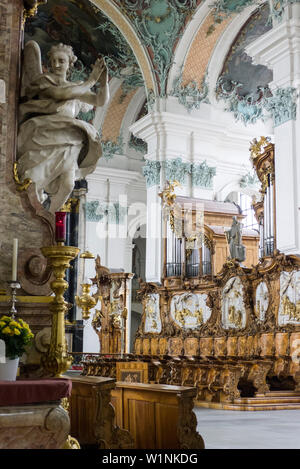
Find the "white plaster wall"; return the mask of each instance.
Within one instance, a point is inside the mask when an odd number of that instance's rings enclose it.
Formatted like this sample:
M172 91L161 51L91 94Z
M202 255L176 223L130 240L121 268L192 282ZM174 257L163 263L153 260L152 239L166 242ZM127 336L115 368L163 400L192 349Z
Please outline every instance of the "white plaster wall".
M273 81L270 89L294 87L298 93L296 119L291 119L274 128L275 156L275 179L276 201L276 226L277 248L286 254L300 255L300 192L299 188L300 174L299 154L300 146L299 130L300 126L300 109L299 102L300 80L300 4L285 5L285 13L282 22L276 25L269 31L248 46L246 51L253 59L254 63L259 63L267 66L273 70Z
M181 189L181 194L212 199L227 184L239 181L242 176L252 169L252 165L249 160L250 154L249 149L251 140L260 135L272 135L273 129L271 121L245 126L241 123L235 122L232 115L203 102L200 109L189 113L178 102L176 98L169 97L166 104L166 112L153 112L132 125L130 129L138 137L147 141L148 147L147 159L161 161L181 157L183 161L194 163L200 163L206 160L208 166L213 166L217 168L217 173L214 179L213 191L200 189L196 187L192 189L190 184Z
M128 223L123 225L117 225L112 223L108 224L106 216L101 222L91 221L86 221L86 248L96 256L99 254L101 258L101 263L111 269L116 269L131 273L132 261L132 238L136 231L136 227L145 222L146 204L146 189L144 180L140 173L136 171L130 171L108 167L98 167L94 173L88 176L88 192L86 196L87 202L93 201L106 202L120 202L120 205L129 206ZM91 317L85 324L83 340L83 352L99 352L99 342L98 337L90 324L95 310L92 310ZM86 261L86 271L85 276L92 279L95 275L94 261ZM130 308L128 314L128 327L130 327ZM101 305L96 305L97 309Z

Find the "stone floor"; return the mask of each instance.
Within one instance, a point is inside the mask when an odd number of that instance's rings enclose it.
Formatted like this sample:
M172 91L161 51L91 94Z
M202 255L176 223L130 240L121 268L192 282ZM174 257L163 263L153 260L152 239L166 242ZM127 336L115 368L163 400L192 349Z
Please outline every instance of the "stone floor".
M197 417L198 424L197 429L203 438L207 449L300 449L300 410L253 411L237 411L219 410L200 408L195 408L194 411Z

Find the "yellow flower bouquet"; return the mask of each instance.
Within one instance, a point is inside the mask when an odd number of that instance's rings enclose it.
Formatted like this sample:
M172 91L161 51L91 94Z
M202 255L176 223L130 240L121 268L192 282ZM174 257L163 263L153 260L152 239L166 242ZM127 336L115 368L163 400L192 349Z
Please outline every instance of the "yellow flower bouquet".
M0 339L5 342L5 354L7 358L13 359L21 357L25 350L25 346L29 344L34 336L30 329L29 325L21 319L17 319L7 316L2 316L0 319Z

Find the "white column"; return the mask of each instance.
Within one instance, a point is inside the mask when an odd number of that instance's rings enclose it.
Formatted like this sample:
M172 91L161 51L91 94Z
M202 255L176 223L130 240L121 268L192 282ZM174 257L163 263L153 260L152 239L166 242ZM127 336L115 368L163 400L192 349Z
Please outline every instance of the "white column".
M101 258L101 264L114 269L121 268L127 271L126 247L128 242L128 219L125 212L128 207L129 213L132 208L132 200L130 193L137 183L138 187L143 177L137 172L111 168L99 167L87 178L89 186L88 201L98 203L111 210L118 204L121 208L122 214L122 219L119 224L109 220L106 214L100 222L87 222L87 246L95 255L99 254Z
M99 254L101 258L101 263L111 269L122 269L126 272L131 272L132 260L132 241L128 239L128 233L127 218L125 214L123 219L120 224L114 223L106 224L107 216L104 216L103 223L97 221L97 215L86 222L86 246L95 256ZM107 167L98 167L95 172L87 177L89 189L87 199L88 203L94 202L99 205L102 204L111 206L118 203L123 207L131 207L132 203L142 197L145 190L142 176L137 172ZM91 325L91 320L94 314L94 310L92 310L90 319L86 324L84 330L84 352L99 352L99 341L97 336ZM127 295L128 321L127 325L130 333L131 321L131 280L127 279ZM86 262L87 273L87 277L91 278L95 276L94 261ZM129 341L126 337L126 349L128 350ZM99 303L96 308L99 309Z
M253 57L255 63L265 65L273 70L273 81L270 86L274 97L278 96L278 100L275 104L275 110L277 117L274 121L275 155L276 218L276 228L277 248L285 254L300 254L300 161L299 157L300 149L300 123L299 100L287 99L292 96L291 88L295 88L298 94L300 87L300 4L286 4L282 22L274 25L272 29L251 44L246 49L247 54ZM276 89L286 89L286 95L281 98L276 94ZM293 112L292 103L296 103L296 112Z
M127 309L128 313L127 319L126 338L126 353L130 353L130 346L131 324L131 307L132 301L131 297L132 293L132 280L127 278L126 283L127 290L126 295L127 300L125 305ZM125 272L132 272L132 254L134 246L129 239L125 248Z
M159 189L158 185L155 185L147 189L147 210L146 241L146 282L160 282L162 275L162 223L161 200L158 195Z
M6 102L6 90L5 81L2 79L0 79L0 103L3 104Z
M83 270L84 263L84 259L80 259L80 254L86 250L86 222L85 209L87 188L83 187L79 189L74 189L74 195L79 198L79 208L78 231L78 246L80 250L80 253L78 257L78 264L77 287L77 294L81 294L81 285L84 280L84 268ZM76 320L82 320L81 310L78 306L76 309Z

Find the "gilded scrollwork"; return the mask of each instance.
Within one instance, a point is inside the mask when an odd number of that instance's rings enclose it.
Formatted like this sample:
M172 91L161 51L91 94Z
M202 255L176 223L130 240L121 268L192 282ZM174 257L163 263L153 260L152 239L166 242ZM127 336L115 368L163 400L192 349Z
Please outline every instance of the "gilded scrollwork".
M269 178L273 182L275 177L274 160L274 145L270 142L270 138L262 137L258 142L255 138L250 148L251 154L251 160L261 184L261 188L260 192L264 195L266 191L269 184Z
M13 168L13 176L16 186L16 190L19 192L26 191L31 184L32 184L32 180L29 178L25 178L24 181L21 181L18 174L18 168L17 163L14 163Z
M23 20L22 25L24 27L26 21L33 16L35 16L37 14L38 8L40 5L47 3L47 0L24 0Z
M181 186L180 185L180 184L177 180L171 181L173 182L167 181L164 190L158 194L161 199L162 199L163 207L170 207L172 208L175 204L176 196L175 191L175 187Z
M259 140L258 141L255 137L252 141L250 145L250 156L252 160L254 160L262 154L264 150L264 147L268 145L270 142L270 138L268 137L261 136Z

